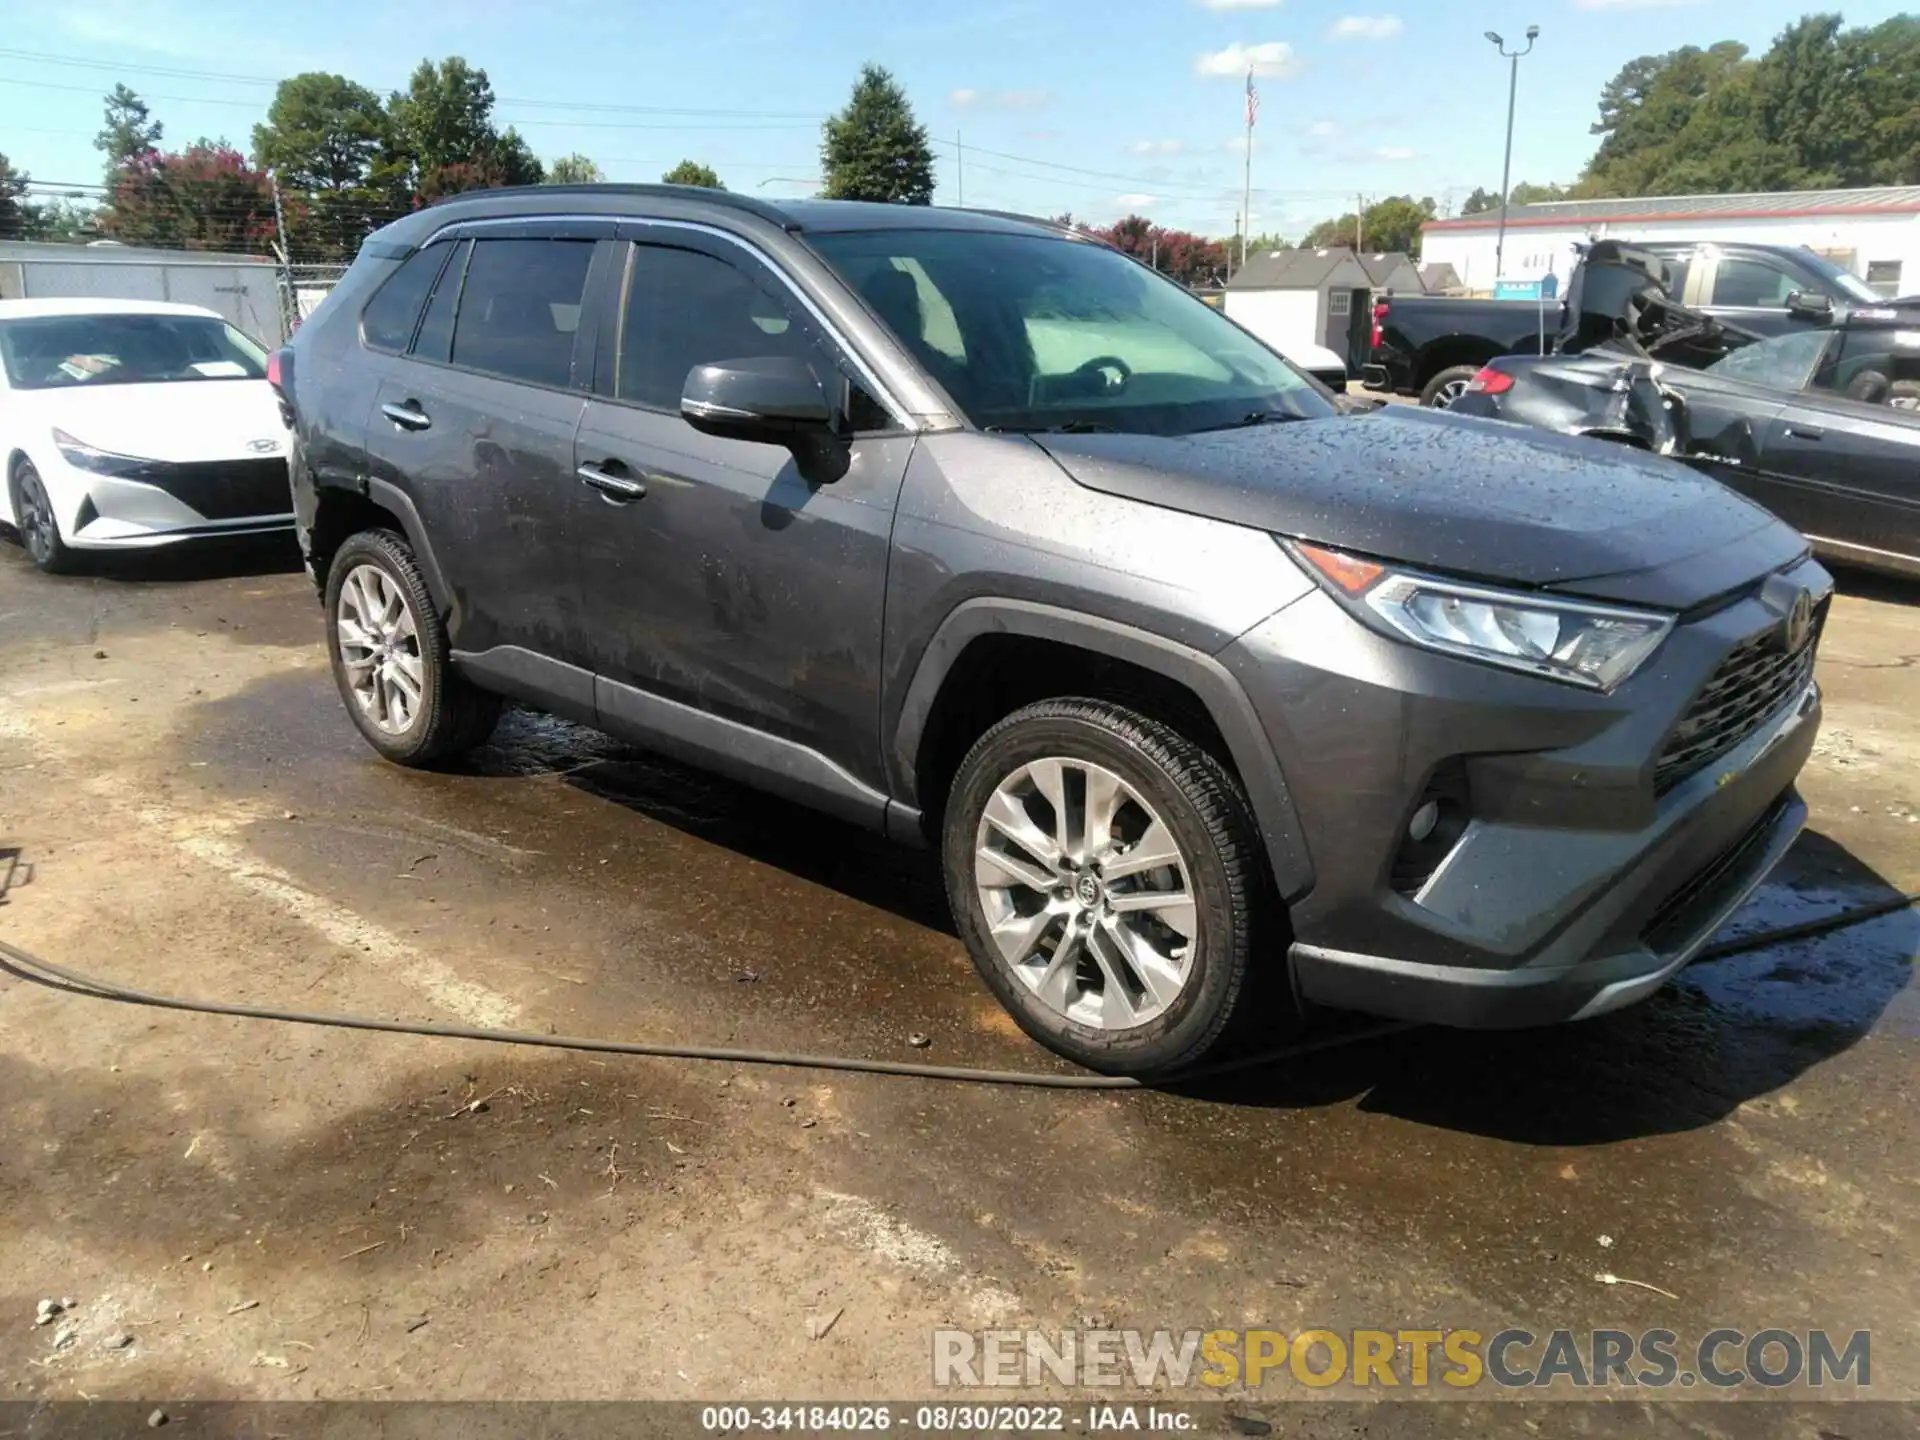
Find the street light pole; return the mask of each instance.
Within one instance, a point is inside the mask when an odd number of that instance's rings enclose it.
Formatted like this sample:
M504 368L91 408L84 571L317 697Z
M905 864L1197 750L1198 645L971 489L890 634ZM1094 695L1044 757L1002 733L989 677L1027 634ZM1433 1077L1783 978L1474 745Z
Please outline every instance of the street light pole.
M1538 25L1529 25L1525 33L1526 47L1512 52L1506 52L1504 39L1497 32L1485 31L1485 38L1494 43L1502 57L1510 59L1510 85L1500 201L1500 216L1497 230L1495 279L1496 285L1504 272L1503 265L1504 241L1509 205L1511 156L1517 91L1517 76L1518 60L1530 52L1540 32Z

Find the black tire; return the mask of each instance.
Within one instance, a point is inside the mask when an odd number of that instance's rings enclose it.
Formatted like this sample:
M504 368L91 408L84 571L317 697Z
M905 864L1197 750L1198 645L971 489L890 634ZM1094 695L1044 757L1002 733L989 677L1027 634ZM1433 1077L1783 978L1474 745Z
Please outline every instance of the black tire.
M1478 365L1461 365L1447 368L1433 376L1421 392L1420 402L1423 407L1443 409L1450 407L1453 396L1449 393L1453 388L1462 386L1473 378L1482 367Z
M387 530L365 530L350 537L337 548L329 567L325 592L328 651L344 706L365 739L385 758L403 765L423 768L482 745L491 734L502 710L500 698L475 687L452 667L446 626L433 601L411 548L402 536ZM377 568L396 585L412 617L422 673L421 698L404 730L392 732L377 724L356 695L342 652L340 632L341 595L348 576L363 565Z
M23 547L32 563L45 574L70 574L77 568L75 553L63 542L58 530L58 523L42 480L31 462L23 459L15 467L9 481L11 507Z
M1028 1035L1068 1059L1105 1073L1158 1077L1192 1068L1230 1036L1248 1007L1250 961L1277 913L1248 802L1237 780L1217 759L1171 726L1118 705L1089 699L1057 699L1032 704L1002 719L978 740L958 769L946 808L942 834L945 881L957 928L986 984ZM1000 785L1033 761L1055 756L1097 765L1118 776L1155 810L1179 846L1195 906L1196 927L1184 957L1185 978L1166 1008L1143 1024L1124 1028L1084 1024L1042 1000L995 944L976 884L975 849L986 807Z

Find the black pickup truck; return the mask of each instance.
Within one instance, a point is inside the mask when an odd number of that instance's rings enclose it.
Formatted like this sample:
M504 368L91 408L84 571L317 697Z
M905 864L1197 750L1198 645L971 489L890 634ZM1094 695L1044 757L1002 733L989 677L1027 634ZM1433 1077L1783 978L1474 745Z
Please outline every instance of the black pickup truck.
M1360 373L1366 389L1419 396L1423 405L1445 409L1458 397L1479 367L1500 354L1540 354L1563 325L1562 302L1388 296L1375 303L1371 357ZM1659 260L1667 294L1690 309L1762 336L1829 322L1834 306L1885 303L1861 279L1805 247L1736 242L1625 242Z

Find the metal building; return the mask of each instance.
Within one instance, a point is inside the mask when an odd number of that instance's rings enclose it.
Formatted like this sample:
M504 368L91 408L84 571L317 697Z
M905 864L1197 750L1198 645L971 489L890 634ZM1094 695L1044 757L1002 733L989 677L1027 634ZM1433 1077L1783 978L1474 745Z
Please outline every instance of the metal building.
M1501 276L1494 273L1499 211L1427 222L1423 227L1422 264L1447 263L1473 293L1492 293L1498 279L1536 280L1553 273L1563 293L1575 261L1574 244L1592 239L1767 243L1807 246L1845 267L1885 297L1920 292L1920 185L1864 189L1656 197L1543 203L1509 208Z
M107 242L82 245L32 242L0 242L0 299L90 297L166 301L197 305L214 310L243 332L271 348L283 343L287 335L276 265L267 258L247 255L139 248Z

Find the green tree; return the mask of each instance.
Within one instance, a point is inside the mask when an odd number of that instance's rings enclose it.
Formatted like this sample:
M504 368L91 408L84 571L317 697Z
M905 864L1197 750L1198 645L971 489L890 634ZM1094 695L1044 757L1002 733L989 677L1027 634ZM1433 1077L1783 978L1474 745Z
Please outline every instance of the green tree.
M117 83L104 101L104 127L95 137L94 146L105 155L109 185L118 169L128 161L156 151L163 134L163 124L151 119L148 105L124 84Z
M1481 187L1476 187L1462 204L1460 213L1463 217L1498 210L1500 203L1498 192L1493 192Z
M16 170L6 155L0 153L0 239L19 239L28 237L33 231L37 217L35 209L26 199L30 178L25 172Z
M1389 197L1369 205L1362 217L1350 212L1315 226L1302 241L1303 246L1316 249L1343 245L1375 251L1401 251L1418 256L1422 224L1436 217L1437 207L1431 196L1417 200L1408 195Z
M1293 243L1278 233L1267 232L1249 236L1247 243L1247 254L1252 255L1293 248Z
M387 107L394 138L381 170L389 176L407 178L414 197L429 200L468 190L540 183L545 171L525 141L511 126L503 132L495 130L492 115L495 99L485 70L473 67L456 55L438 63L424 59L411 75L407 92L390 96Z
M865 65L846 108L826 121L823 128L822 159L826 198L930 205L934 188L933 157L924 127L917 122L903 90L884 67Z
M253 128L253 156L260 168L276 172L283 188L336 193L368 188L374 169L390 139L389 117L379 97L371 90L339 75L311 71L280 82L264 123Z
M548 182L554 184L593 184L604 183L606 177L597 163L585 156L576 152L557 158L547 169Z
M58 197L26 207L28 227L26 237L32 240L71 243L83 242L93 239L99 232L100 211L97 205L70 197Z
M711 189L725 189L716 172L709 166L689 160L683 160L660 177L663 183L692 186Z
M1538 184L1523 181L1515 184L1509 195L1509 205L1517 206L1558 201L1568 198L1569 188L1556 183Z

